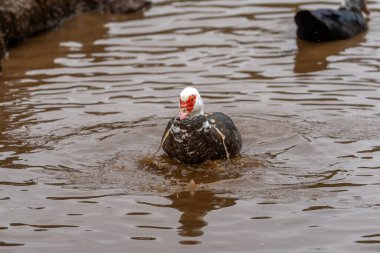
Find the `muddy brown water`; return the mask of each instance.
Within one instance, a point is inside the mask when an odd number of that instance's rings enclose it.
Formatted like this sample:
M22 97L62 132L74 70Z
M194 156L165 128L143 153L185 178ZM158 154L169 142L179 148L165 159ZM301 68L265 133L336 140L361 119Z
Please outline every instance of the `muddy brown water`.
M296 41L293 14L299 8L334 7L337 1L262 1L163 1L154 1L154 7L145 13L126 16L87 14L71 19L55 30L35 37L9 51L1 77L0 96L0 248L1 252L152 252L378 252L380 248L380 159L378 153L380 149L380 1L369 1L372 12L369 32L349 40L323 44L314 44ZM222 111L230 115L240 129L244 140L242 156L228 161L212 161L192 166L182 165L162 155L151 156L158 147L166 122L176 113L178 92L188 84L197 87L203 96L207 111Z

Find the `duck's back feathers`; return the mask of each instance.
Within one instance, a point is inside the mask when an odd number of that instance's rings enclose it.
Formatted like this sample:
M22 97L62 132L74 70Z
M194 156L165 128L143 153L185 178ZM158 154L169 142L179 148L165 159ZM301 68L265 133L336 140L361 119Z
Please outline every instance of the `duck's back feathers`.
M304 40L320 42L343 39L347 39L367 30L367 26L366 19L360 11L342 8L337 10L327 9L320 9L313 11L303 10L298 12L295 17L295 21L298 27L297 32L298 37Z
M222 113L214 113L210 114L200 115L185 120L181 120L177 117L173 118L168 122L163 139L163 149L169 156L185 163L200 163L210 159L223 159L235 156L239 153L242 145L242 141L240 133L230 118L226 115Z

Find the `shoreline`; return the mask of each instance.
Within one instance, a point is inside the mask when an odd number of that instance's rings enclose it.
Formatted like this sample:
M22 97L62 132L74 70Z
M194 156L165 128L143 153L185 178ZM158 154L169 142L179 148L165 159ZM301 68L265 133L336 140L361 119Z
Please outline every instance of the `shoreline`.
M72 16L86 12L93 11L104 13L114 13L125 14L144 10L150 8L151 2L143 0L46 0L42 1L38 0L5 0L0 2L0 60L4 58L6 54L7 48L14 46L22 42L29 37L42 32L50 30L58 26Z

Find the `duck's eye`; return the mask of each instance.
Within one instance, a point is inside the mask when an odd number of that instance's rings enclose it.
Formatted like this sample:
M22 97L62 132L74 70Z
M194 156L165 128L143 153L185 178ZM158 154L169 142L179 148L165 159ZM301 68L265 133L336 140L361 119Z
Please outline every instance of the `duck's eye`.
M191 102L194 102L194 96L191 96L190 99Z

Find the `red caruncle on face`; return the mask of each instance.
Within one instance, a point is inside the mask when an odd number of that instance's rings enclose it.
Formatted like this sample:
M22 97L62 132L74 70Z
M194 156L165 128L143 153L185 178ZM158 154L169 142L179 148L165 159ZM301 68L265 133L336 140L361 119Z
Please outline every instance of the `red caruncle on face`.
M185 107L188 113L189 113L193 110L196 99L196 96L194 95L190 95L192 96L189 96L187 101L185 101L185 102L180 99L180 109L185 109Z

